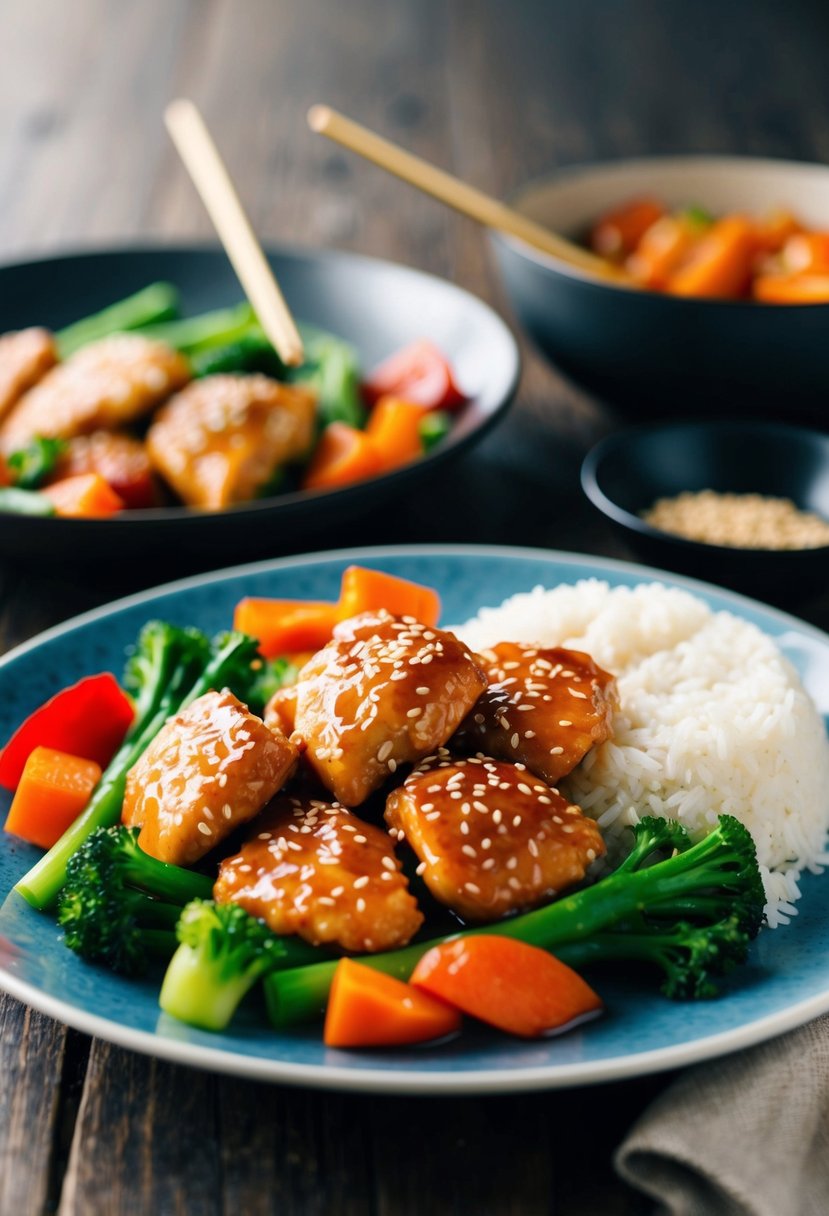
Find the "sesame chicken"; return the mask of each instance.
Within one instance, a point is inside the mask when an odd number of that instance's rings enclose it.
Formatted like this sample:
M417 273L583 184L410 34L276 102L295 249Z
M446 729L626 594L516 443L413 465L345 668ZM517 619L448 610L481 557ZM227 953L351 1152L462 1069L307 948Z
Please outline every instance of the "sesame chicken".
M312 443L316 410L315 397L307 388L280 383L261 374L249 375L216 375L203 378L176 395L159 411L147 435L148 450L154 466L186 504L214 511L251 499L266 488L282 465L305 455Z
M598 667L586 653L560 648L542 648L507 642L481 652L478 658L488 677L488 686L452 741L452 747L465 752L483 752L496 758L522 763L551 786L574 769L592 747L612 736L612 714L617 701L614 677Z
M126 826L140 826L139 846L161 861L190 866L210 851L235 828L253 818L283 785L296 767L297 751L288 739L271 730L230 692L207 692L167 722L128 774L122 817Z
M268 726L289 736L293 733L295 727L297 696L296 685L290 685L277 689L264 708L263 719Z
M52 336L46 329L32 327L0 336L0 418L4 417L21 396L38 382L58 361L56 345Z
M314 945L333 944L358 953L390 949L405 945L424 921L385 832L365 823L339 804L313 799L290 798L282 794L254 821L250 836L237 855L223 860L213 892L217 902L236 902L279 934L297 934Z
M387 799L385 816L394 837L407 840L421 861L418 872L434 896L468 921L487 921L544 903L583 878L590 863L606 851L597 825L556 791L529 773L523 764L514 765L479 756L459 760L443 749L423 761Z
M415 762L447 741L486 687L486 678L469 650L451 633L424 626L412 617L396 617L382 611L362 614L335 626L333 639L303 667L297 687L294 741L306 745L305 756L324 785L345 806L358 806L402 765Z
M100 429L114 429L125 426L147 414L171 393L186 383L190 375L187 360L164 344L133 334L119 334L83 347L64 362L55 367L17 401L0 427L0 449L7 454L26 445L36 436L68 438Z

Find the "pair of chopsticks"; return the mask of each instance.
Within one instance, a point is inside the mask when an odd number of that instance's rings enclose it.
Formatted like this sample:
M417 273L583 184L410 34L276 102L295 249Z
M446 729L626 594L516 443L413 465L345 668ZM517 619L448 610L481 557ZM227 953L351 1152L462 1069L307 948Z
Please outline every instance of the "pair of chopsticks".
M248 219L228 173L200 113L191 101L182 99L172 102L165 112L165 123L213 222L227 254L264 331L285 365L299 366L304 360L303 344L295 322ZM307 115L310 127L484 225L516 237L532 247L601 278L619 280L619 272L603 260L496 199L406 151L325 105L314 105Z

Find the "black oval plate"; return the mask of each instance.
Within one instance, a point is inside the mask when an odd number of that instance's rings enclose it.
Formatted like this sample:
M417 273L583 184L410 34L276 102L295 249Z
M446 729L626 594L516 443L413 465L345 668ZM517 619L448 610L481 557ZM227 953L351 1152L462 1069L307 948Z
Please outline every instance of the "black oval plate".
M0 553L21 557L55 556L79 558L123 557L180 548L190 554L209 555L219 564L242 552L283 553L287 536L295 547L298 534L320 527L327 517L338 523L410 491L440 465L483 436L510 405L521 367L516 341L503 321L483 302L454 284L398 264L340 251L274 247L267 254L294 315L340 336L354 344L366 371L395 350L419 338L430 338L448 358L469 401L458 414L450 435L428 455L389 474L334 491L289 493L216 512L199 512L182 506L130 511L110 519L79 520L0 515ZM150 246L67 255L0 267L0 332L38 324L57 329L157 280L169 280L180 289L184 316L237 303L244 295L223 251L217 247Z

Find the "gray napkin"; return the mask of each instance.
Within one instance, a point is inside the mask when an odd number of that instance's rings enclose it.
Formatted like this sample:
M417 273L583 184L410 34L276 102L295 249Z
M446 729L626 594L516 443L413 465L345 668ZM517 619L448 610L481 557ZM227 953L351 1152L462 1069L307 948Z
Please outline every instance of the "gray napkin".
M656 1200L659 1216L826 1216L829 1211L829 1016L825 1016L793 1032L746 1051L688 1069L644 1112L616 1153L616 1171L626 1181Z

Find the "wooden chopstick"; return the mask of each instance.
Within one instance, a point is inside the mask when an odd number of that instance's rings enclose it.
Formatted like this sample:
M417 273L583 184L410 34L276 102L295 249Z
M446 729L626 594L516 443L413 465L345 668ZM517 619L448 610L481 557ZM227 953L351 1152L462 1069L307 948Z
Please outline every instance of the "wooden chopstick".
M231 263L266 335L284 364L298 367L304 360L303 344L295 322L254 232L215 144L196 106L186 98L171 102L164 114L166 126L209 214Z
M480 223L516 237L539 250L593 275L623 283L628 281L623 271L494 198L382 137L327 106L318 104L310 108L307 118L311 129L326 136Z

